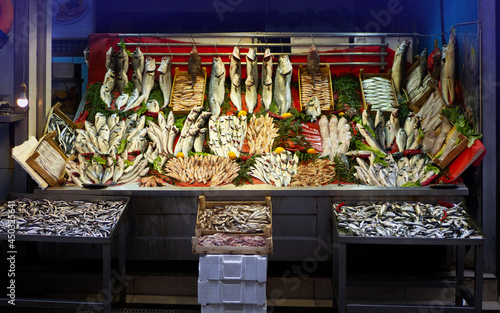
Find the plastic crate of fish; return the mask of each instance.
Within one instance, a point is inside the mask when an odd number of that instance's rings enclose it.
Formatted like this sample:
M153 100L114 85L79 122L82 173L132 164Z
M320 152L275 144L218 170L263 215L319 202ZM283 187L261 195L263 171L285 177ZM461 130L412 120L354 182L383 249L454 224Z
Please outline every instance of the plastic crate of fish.
M202 305L213 304L249 304L260 305L262 306L266 304L266 283L260 283L256 281L227 280L223 281L210 280L204 281L198 280L198 303Z
M197 219L195 231L195 236L208 235L212 235L218 233L242 234L255 235L262 235L267 238L272 236L272 204L271 197L266 197L262 200L258 201L207 201L204 195L199 196ZM232 221L226 221L227 225L219 229L208 229L203 222L202 219L203 214L206 209L211 209L217 207L224 207L229 205L234 206L245 206L258 205L267 207L269 211L266 210L265 215L259 213L257 221L250 216L248 222L253 228L248 228L248 232L244 226L246 222L237 217ZM231 228L231 225L236 225L236 224L240 225L244 228Z
M248 280L255 281L262 283L267 281L267 256L253 255L206 255L199 258L199 281L214 280Z
M420 75L421 71L420 66L420 59L413 64L406 74L406 81L404 90L409 102L409 107L413 112L417 113L433 92L435 88L429 73L427 71L420 86Z
M172 111L177 114L188 114L191 110L193 108L197 106L203 106L207 76L206 67L202 67L202 76L198 76L194 86L191 85L191 78L187 71L180 71L178 67L176 67L172 88L171 98L169 106Z
M300 65L298 70L299 84L300 107L302 111L306 111L307 105L311 100L315 96L319 101L321 111L327 111L334 110L333 90L332 85L331 73L329 65L322 66L316 75L315 86L312 85L311 78L304 65Z
M201 313L263 313L267 312L267 305L240 304L210 304L206 305L201 305Z
M361 88L361 92L364 108L370 113L374 115L379 108L383 114L388 115L398 108L398 102L390 69L387 73L364 73L363 68L360 71L359 77ZM372 80L371 85L367 87L367 80Z

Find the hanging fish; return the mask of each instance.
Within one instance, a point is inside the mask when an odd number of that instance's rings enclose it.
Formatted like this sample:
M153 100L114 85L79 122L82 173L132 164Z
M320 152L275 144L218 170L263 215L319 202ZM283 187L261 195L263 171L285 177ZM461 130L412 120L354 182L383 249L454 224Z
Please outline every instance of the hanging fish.
M190 56L188 62L188 72L191 77L192 83L192 88L194 88L194 85L196 81L196 77L198 76L202 76L201 65L201 59L198 53L196 46L193 46L193 48L191 52L190 51Z
M170 102L170 98L172 89L171 62L171 58L167 56L163 57L160 65L157 72L160 72L159 78L159 82L160 88L163 94L164 102L160 109L162 109L168 106Z
M145 64L144 54L141 52L140 47L137 47L132 56L132 67L135 71L137 69L142 76L144 70Z
M220 114L221 107L224 101L225 89L224 90L225 74L225 67L220 57L214 57L212 63L211 76L209 84L208 95L208 100L210 109L213 116L219 116Z
M395 90L398 97L401 97L402 91L402 87L403 87L406 75L406 55L410 42L405 39L399 46L395 53L392 69L392 76L396 90Z
M269 48L266 48L263 59L262 64L261 80L262 88L262 103L266 109L264 110L269 110L272 102L272 84L273 62L273 56L272 56Z
M275 81L274 98L279 109L281 114L288 112L291 107L292 100L291 93L291 87L292 69L293 71L292 65L289 59L288 55L284 54L280 56L278 66L276 73Z
M239 48L235 46L231 55L230 56L230 75L229 73L231 84L230 99L232 103L238 111L242 111L241 88L241 62Z
M247 107L249 113L253 113L254 110L257 104L257 99L258 79L259 81L258 72L257 61L256 48L250 48L246 56L247 73L247 77L245 83L246 87L245 100Z
M312 44L309 51L307 58L307 70L311 76L311 79L313 87L315 87L316 73L320 71L320 57L316 48L314 44Z

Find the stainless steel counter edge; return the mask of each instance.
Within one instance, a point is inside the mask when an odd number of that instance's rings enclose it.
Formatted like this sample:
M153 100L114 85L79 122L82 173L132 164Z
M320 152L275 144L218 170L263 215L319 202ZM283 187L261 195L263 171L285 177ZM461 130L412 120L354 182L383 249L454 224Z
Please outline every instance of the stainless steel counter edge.
M318 187L283 187L281 188L262 184L237 187L233 185L229 185L218 187L178 187L174 186L154 187L140 187L137 183L114 187L110 187L103 189L89 189L77 187L50 187L44 190L39 189L35 189L34 193L38 194L43 193L69 193L73 194L98 195L145 196L197 196L201 194L214 197L235 196L273 196L296 197L320 197L325 196L348 197L353 197L394 196L398 197L427 196L467 196L469 192L468 188L461 183L458 188L452 189L441 189L426 187L404 187L394 188L358 185L330 185Z

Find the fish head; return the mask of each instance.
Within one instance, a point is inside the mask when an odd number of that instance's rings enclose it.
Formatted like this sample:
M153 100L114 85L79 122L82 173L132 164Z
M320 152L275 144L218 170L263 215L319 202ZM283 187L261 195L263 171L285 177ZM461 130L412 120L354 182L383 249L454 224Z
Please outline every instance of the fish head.
M257 57L256 52L256 48L251 47L246 55L247 60L254 61L255 61Z
M427 53L427 48L423 48L425 49L421 52L421 55L422 59L426 60L427 59L427 55L428 51Z
M140 51L140 47L137 47L134 52L133 54L133 58L140 58L143 54L141 50Z
M193 46L192 50L190 52L191 55L199 54L198 53L196 46Z
M269 58L272 58L272 56L271 52L269 48L266 48L264 54L263 58L266 62Z
M156 66L155 61L156 60L149 56L148 56L145 61L145 69L147 72L151 72L154 71Z
M159 112L160 109L158 101L154 99L151 100L150 100L146 103L146 107L148 111L153 112Z
M164 56L161 61L161 62L160 66L159 66L157 71L162 72L160 73L166 74L167 72L171 67L171 60L170 56Z
M223 63L220 57L215 57L213 58L212 67L212 75L216 76L214 77L219 77L225 74L225 68Z
M282 75L286 75L288 74L293 70L292 65L287 54L284 54L279 57L279 62L277 70L278 73Z
M234 58L238 60L240 60L240 53L238 45L237 47L236 45L233 49L232 55L233 57Z
M113 47L111 45L110 47L106 53L106 56L109 57L113 56L115 53L116 55L116 53Z

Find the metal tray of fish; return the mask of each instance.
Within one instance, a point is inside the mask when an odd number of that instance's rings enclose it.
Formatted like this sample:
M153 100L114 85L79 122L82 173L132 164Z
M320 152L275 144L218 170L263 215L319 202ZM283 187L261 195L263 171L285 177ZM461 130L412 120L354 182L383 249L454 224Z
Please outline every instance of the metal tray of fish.
M460 203L441 203L435 204L419 202L358 202L354 203L334 203L332 209L334 240L345 239L360 239L376 243L404 241L408 239L420 239L423 243L432 241L439 242L443 240L482 239L478 229Z
M197 220L195 231L195 236L210 235L217 233L242 234L263 235L267 238L272 236L272 204L271 197L265 197L265 199L260 201L206 201L205 195L199 196ZM224 224L229 223L229 220L235 219L233 224L237 224L241 226L249 225L248 230L246 231L218 230L212 230L204 228L203 223L199 222L204 210L207 209L217 207L223 207L227 205L240 205L244 206L259 205L269 207L269 212L265 212L266 217L262 220L262 224L252 220L252 216L247 217L247 222L243 221L244 217L238 216L231 218L230 216L225 220L220 222ZM252 226L258 226L259 228L253 231L252 230ZM242 230L246 229L245 227L241 227ZM262 216L264 214L258 214L258 216Z
M25 198L29 200L23 201L26 205L15 205L16 227L16 240L23 241L82 243L110 243L113 237L117 236L117 229L122 226L126 219L129 197L113 196L101 196L97 197L90 195L26 194L11 193L1 202L0 213L0 240L6 240L8 236L8 230L11 224L10 220L12 213L9 208L9 201Z

